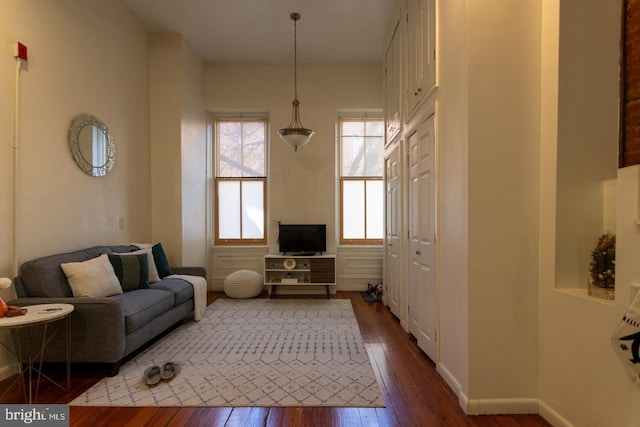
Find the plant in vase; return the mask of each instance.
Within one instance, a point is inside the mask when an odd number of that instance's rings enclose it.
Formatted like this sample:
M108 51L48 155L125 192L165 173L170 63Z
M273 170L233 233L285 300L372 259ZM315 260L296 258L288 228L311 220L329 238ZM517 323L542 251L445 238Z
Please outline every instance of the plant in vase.
M589 270L589 295L607 299L614 299L615 291L615 256L616 236L610 232L606 232L598 238L596 247L591 251L591 260Z

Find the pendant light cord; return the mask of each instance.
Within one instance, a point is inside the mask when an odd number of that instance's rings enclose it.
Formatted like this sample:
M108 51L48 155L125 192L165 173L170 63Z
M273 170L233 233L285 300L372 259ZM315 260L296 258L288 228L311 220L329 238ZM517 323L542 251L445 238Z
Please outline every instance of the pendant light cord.
M297 20L299 19L299 15L295 15L297 16L293 18L294 22L294 99L298 100L297 99Z

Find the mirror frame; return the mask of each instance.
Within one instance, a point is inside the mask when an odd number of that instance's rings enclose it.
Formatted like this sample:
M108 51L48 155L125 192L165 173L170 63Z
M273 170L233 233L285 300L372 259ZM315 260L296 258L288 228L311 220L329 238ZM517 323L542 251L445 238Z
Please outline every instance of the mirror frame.
M74 119L69 130L69 144L73 158L82 171L89 175L96 177L106 176L108 172L112 169L115 163L116 153L115 142L107 126L98 118L90 114L81 114ZM94 165L84 157L80 147L80 133L85 126L95 126L105 135L106 145L106 160L104 164L100 165Z

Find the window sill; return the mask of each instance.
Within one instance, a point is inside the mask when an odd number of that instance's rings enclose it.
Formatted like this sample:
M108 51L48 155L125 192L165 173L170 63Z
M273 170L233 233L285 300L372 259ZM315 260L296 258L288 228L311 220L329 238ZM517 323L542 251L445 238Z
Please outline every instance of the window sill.
M615 307L615 300L608 300L591 296L588 294L588 290L584 288L578 288L576 289L555 289L557 292L589 301L602 304L608 306Z

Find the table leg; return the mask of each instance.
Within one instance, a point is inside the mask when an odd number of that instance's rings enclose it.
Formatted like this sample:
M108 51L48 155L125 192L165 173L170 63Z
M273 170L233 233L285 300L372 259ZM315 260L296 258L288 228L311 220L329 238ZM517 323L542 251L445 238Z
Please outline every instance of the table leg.
M39 359L37 373L37 378L35 394L33 397L34 401L37 397L39 392L39 387L42 374L42 366L43 362L44 352L47 342L46 337L47 339L48 324L44 324L43 327L42 340L39 353ZM32 379L31 373L29 378L30 388L30 399L29 403L32 403L31 387Z
M64 324L58 323L50 335L47 323L30 327L15 329L11 330L14 340L14 348L9 348L5 343L0 341L1 345L17 358L19 372L18 377L0 396L4 396L20 379L22 386L24 401L30 404L37 400L40 383L43 378L65 391L70 391L71 377L71 362L70 315L63 319ZM64 327L66 335L66 388L42 372L44 359L44 353L49 343ZM42 326L41 342L37 343L40 337L37 332L39 326ZM34 378L37 382L34 388L33 382Z
M67 315L66 320L66 348L67 370L67 387L66 391L68 392L70 391L71 373L71 338L70 340L71 317Z

